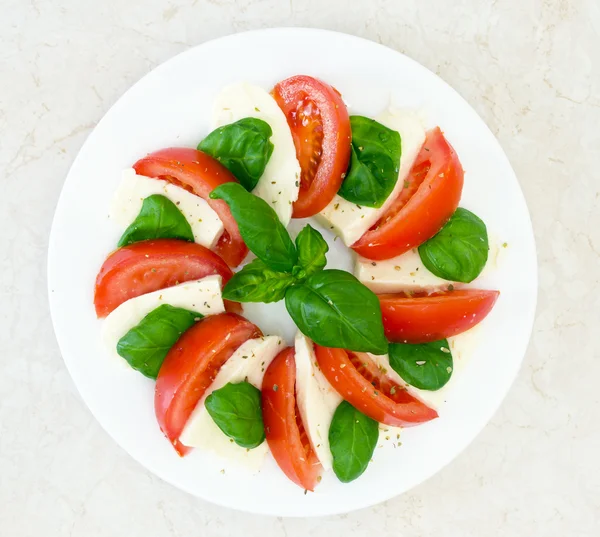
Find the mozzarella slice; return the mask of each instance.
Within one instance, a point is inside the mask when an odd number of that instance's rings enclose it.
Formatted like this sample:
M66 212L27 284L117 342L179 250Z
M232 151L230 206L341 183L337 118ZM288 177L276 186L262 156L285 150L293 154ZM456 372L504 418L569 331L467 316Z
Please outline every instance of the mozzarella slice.
M476 327L455 337L448 338L449 347L452 353L453 361L453 369L451 378L445 386L438 390L434 391L422 390L409 385L398 373L391 368L388 355L369 355L382 369L386 371L387 376L400 385L405 387L409 393L434 409L439 409L447 399L448 395L457 383L466 364L472 355L477 343L477 335L478 329Z
M355 242L378 221L404 188L404 182L425 140L425 131L417 115L391 108L374 119L387 127L400 133L401 139L401 155L398 179L394 189L380 208L363 207L350 202L337 195L330 203L318 216L320 220L341 238L347 246L351 246Z
M440 278L429 271L422 262L417 249L414 249L399 256L384 261L374 261L358 256L355 264L354 273L357 278L374 292L379 294L384 293L393 293L403 291L432 291L446 289L450 284L459 285L455 282ZM499 238L489 236L489 248L488 261L480 275L471 283L475 286L497 267L505 250Z
M300 174L300 166L296 156L296 152L290 129L285 116L271 95L262 88L246 83L241 83L225 87L217 97L214 106L214 128L226 125L247 117L259 118L269 124L273 132L271 140L274 146L273 152L262 176L252 192L263 199L273 207L282 223L287 226L291 218L292 210L292 204L298 197Z
M420 291L446 288L451 282L438 277L431 273L421 261L418 251L414 249L399 256L383 261L374 261L358 256L355 266L355 276L366 286L376 293L392 293L402 291Z
M179 209L186 218L190 225L196 242L208 248L213 248L223 232L224 227L216 213L205 200L185 190L166 181L137 175L134 169L127 169L122 172L122 180L114 195L110 211L110 216L119 226L126 228L133 222L140 212L144 199L151 195L158 194L164 196L177 205Z
M329 441L329 428L336 409L342 401L342 397L333 389L322 373L316 361L313 342L298 331L295 341L296 387L297 402L304 426L312 446L325 471L332 468L332 458Z
M181 284L138 296L124 302L109 314L103 322L102 335L104 342L113 356L117 357L120 362L126 363L117 353L116 349L118 342L130 329L134 327L149 313L163 304L168 304L175 307L184 308L205 315L219 314L225 311L221 293L221 277L217 275L212 275L199 280L186 282Z
M274 358L284 347L283 341L277 336L268 336L247 341L239 347L221 368L214 381L194 409L180 437L181 442L187 446L205 449L229 460L235 464L245 466L253 470L259 469L268 451L268 446L266 441L256 448L250 449L242 448L225 435L217 426L206 409L204 402L210 393L224 386L228 383L237 383L246 380L257 387L261 387L264 372Z

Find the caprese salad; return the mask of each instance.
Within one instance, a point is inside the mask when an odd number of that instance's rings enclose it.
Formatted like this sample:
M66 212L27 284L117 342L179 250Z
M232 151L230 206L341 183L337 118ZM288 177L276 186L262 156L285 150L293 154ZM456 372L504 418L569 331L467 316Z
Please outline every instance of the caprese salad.
M269 452L288 479L311 492L329 469L344 483L360 477L372 459L382 428L415 426L437 419L442 399L458 369L456 354L462 335L486 317L500 293L466 285L477 279L488 262L489 242L485 223L460 204L464 173L459 158L439 127L426 130L416 112L391 108L374 118L350 114L338 89L311 76L294 76L278 83L270 91L244 82L224 88L215 101L212 130L196 146L163 148L146 155L125 170L109 214L123 234L97 274L94 303L109 351L155 382L154 408L159 428L181 457L194 448L207 449L258 469ZM266 334L242 315L244 302L281 302L298 329L294 342L286 342L277 334ZM355 253L355 274L327 267L328 241L336 237ZM312 218L327 230L322 234L308 222L294 238L286 229L292 218Z

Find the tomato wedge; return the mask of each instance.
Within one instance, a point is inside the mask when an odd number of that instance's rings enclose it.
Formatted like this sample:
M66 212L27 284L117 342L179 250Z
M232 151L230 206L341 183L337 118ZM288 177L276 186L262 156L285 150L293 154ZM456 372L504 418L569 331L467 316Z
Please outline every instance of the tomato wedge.
M351 152L351 132L348 112L340 94L331 86L313 77L300 75L283 80L274 87L272 94L285 115L292 134L301 170L300 187L298 199L293 205L293 218L310 217L321 211L333 198L339 189L348 166Z
M278 465L290 480L306 490L313 491L320 479L322 467L311 445L303 425L301 416L296 402L295 389L296 376L295 351L293 347L288 347L279 353L272 362L265 373L262 386L262 404L266 438L270 449Z
M209 198L210 192L219 185L229 182L237 182L236 178L223 166L219 162L203 152L189 148L168 148L154 152L139 160L133 166L137 174L165 180L183 188L204 199L217 214L223 223L225 230L215 247L215 251L232 267L238 266L244 259L248 253L248 249L243 241L236 223L227 204L222 200L213 200Z
M216 273L221 276L224 284L231 278L232 272L225 262L215 253L199 244L173 239L158 239L139 242L120 248L109 255L99 271L96 280L94 301L97 317L103 318L128 299L190 280L196 280Z
M412 295L401 293L379 295L386 337L393 342L409 343L413 344L434 341L457 335L471 328L483 320L492 309L499 295L499 291L464 289L451 291L435 292L428 295Z
M221 367L246 340L263 336L260 329L241 316L231 313L223 313L218 315L210 316L197 323L184 333L168 353L161 367L157 378L155 390L155 411L158 422L162 431L171 442L178 453L182 456L190 449L179 442L179 437L196 405L217 375Z
M437 412L409 394L404 387L391 380L366 353L355 353L343 349L322 347L315 344L315 352L318 364L324 375L332 386L340 395L357 409L378 422L393 426L412 426L432 420L438 416Z
M440 129L437 127L427 133L427 137L407 179L407 186L375 225L351 246L358 254L369 259L378 260L388 259L402 254L426 241L439 231L455 211L461 198L464 174L461 164L455 151L445 138Z

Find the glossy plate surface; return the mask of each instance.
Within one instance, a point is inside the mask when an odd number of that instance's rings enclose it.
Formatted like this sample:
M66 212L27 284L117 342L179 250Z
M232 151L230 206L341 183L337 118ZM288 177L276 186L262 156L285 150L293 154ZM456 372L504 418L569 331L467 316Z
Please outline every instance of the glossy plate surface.
M490 419L507 392L519 368L527 346L535 309L537 281L535 246L528 211L516 178L497 140L470 106L441 79L409 58L380 45L348 35L309 29L272 29L234 35L200 45L164 63L138 82L111 108L86 141L70 171L59 200L51 234L48 263L49 293L53 322L64 360L83 398L98 421L121 446L150 471L183 490L220 505L251 512L285 516L326 515L366 507L405 492L437 472L463 450ZM352 112L373 116L389 105L422 110L427 126L440 125L457 151L466 172L462 204L485 220L491 235L507 245L495 270L491 270L481 286L500 289L502 294L494 310L478 330L473 356L435 421L403 432L399 448L388 442L376 450L373 463L362 477L350 484L340 484L331 473L326 475L314 494L307 494L288 481L270 458L257 476L238 469L198 450L181 460L160 433L153 412L153 382L109 357L100 340L101 321L96 319L92 303L94 278L106 255L113 249L121 233L107 218L109 203L120 180L121 170L152 150L174 145L195 146L209 131L213 100L222 87L232 82L248 81L270 89L277 81L297 73L321 77L341 91ZM282 304L248 307L248 314L268 334L276 331L290 340L294 330ZM349 268L349 255L337 240L329 256L330 266Z

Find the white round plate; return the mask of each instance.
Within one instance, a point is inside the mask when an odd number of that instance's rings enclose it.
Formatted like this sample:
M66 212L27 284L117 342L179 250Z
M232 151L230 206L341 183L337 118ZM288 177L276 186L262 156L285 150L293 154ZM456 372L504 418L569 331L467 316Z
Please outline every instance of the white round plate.
M537 278L534 240L526 204L508 160L491 132L468 104L443 81L413 60L378 44L344 34L310 29L271 29L233 35L200 45L164 63L135 84L108 112L88 138L70 170L57 207L50 239L48 263L49 298L55 331L66 365L86 404L107 432L132 456L152 472L181 489L209 501L240 510L280 516L324 515L345 512L375 504L407 491L440 470L470 443L497 409L519 369L531 330L536 300ZM109 358L100 340L101 321L96 319L93 304L93 290L96 273L120 235L107 219L108 205L120 179L120 172L148 152L169 146L194 146L208 133L213 100L222 86L239 81L248 81L269 89L278 81L294 74L307 74L322 78L340 90L353 113L374 116L389 104L423 110L428 126L440 125L459 155L466 172L462 205L474 211L485 221L492 235L507 243L501 263L481 284L502 291L496 307L480 327L475 353L440 412L439 420L404 431L400 448L388 443L377 451L366 473L351 484L340 484L330 472L313 493L307 494L289 481L270 458L258 475L239 470L220 471L225 466L211 455L196 450L184 459L178 457L158 429L153 410L153 382ZM279 322L284 308L253 308L253 317L266 332ZM284 335L292 333L290 321L285 321Z

